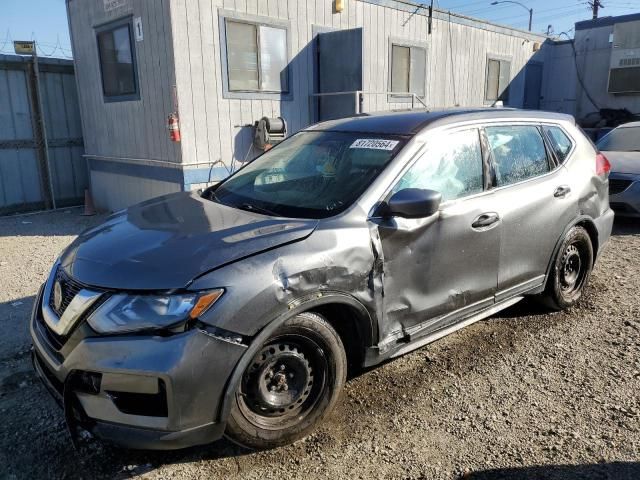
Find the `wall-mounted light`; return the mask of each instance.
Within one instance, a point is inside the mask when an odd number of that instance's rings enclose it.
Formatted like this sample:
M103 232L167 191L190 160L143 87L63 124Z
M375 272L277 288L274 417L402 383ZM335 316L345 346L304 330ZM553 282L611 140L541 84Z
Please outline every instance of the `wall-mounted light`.
M344 4L345 0L334 0L334 9L335 13L341 13L344 9Z

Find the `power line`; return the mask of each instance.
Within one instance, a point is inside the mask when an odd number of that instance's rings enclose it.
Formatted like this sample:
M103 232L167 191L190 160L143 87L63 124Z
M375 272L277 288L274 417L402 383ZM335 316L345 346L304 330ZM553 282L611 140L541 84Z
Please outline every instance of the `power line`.
M584 92L589 100L596 109L600 112L600 108L593 98L590 94L584 83L582 76L579 69L577 57L577 52L575 46L575 40L570 38L566 32L560 32L559 36L565 35L568 39L572 47L573 55L577 78Z
M544 15L548 12L553 11L556 12L549 16L554 17L558 15L567 15L571 13L568 11L559 11L562 10L569 10L569 9L573 12L580 13L578 12L587 10L584 8L576 9L577 5L570 5L568 6L558 7L551 9L547 9L542 12L542 15L535 15L534 11L534 20L537 21L542 18L545 18L550 15ZM504 17L499 17L491 20L498 21L514 19L518 19L522 18L524 14L520 15L511 15Z

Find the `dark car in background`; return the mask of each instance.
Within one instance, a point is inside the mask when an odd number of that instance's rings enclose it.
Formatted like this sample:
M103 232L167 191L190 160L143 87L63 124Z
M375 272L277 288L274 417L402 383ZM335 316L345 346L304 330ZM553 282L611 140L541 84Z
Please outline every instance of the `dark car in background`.
M210 442L223 435L248 448L271 448L306 436L335 406L349 372L401 355L532 296L557 309L569 308L581 298L593 266L610 235L613 219L608 200L608 163L567 115L493 108L480 110L418 111L366 115L320 123L294 135L202 194L183 192L156 198L112 215L104 224L84 232L63 252L37 296L30 323L36 371L65 409L67 421L104 439L135 448L177 448Z
M605 153L611 164L611 170L609 182L609 188L611 207L618 216L629 217L640 217L640 122L633 122L621 125L610 132L597 142L597 148Z

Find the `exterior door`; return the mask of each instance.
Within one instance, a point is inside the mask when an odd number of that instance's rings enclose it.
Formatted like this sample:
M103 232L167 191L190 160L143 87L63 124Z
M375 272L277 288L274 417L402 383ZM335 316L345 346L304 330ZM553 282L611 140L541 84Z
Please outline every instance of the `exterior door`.
M535 125L496 125L485 128L494 163L496 188L494 192L496 209L500 216L502 225L501 230L497 301L535 287L542 283L555 245L565 228L577 215L577 204L574 193L563 191L571 182L564 166L556 167L546 147L539 127Z
M322 121L350 116L357 112L357 101L355 92L362 89L362 28L328 31L317 34L315 47L317 60L316 77L317 93L351 92L342 95L320 96L317 101L317 120Z
M524 109L540 109L542 78L542 70L543 68L542 63L533 62L527 64L525 70L525 88Z
M386 317L380 333L388 339L402 337L407 340L446 327L464 315L492 304L497 282L500 223L491 219L494 210L491 192L485 190L483 171L483 158L477 128L437 134L437 140L427 144L425 151L402 176L389 195L405 188L421 188L441 191L443 198L439 213L424 219L374 219L381 243L384 266L384 309Z

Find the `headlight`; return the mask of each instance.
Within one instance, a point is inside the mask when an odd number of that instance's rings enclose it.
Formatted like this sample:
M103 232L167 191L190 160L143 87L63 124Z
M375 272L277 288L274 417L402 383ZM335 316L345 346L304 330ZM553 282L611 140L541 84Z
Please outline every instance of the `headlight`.
M189 319L197 318L205 312L220 298L225 290L220 289L199 293L189 293L173 295L139 295L117 294L113 295L92 313L87 320L90 326L96 331L103 334L120 333L144 330L153 330L172 327Z

